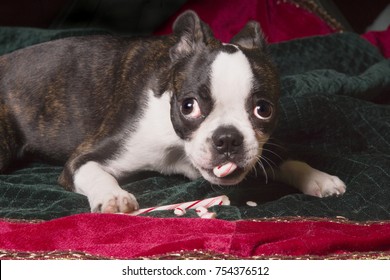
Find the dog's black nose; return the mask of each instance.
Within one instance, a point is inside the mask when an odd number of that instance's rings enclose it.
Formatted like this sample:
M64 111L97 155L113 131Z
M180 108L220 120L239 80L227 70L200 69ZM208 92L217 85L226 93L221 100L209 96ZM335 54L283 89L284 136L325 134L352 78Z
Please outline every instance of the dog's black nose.
M237 153L242 146L244 138L243 136L235 127L231 126L222 126L224 127L220 127L214 131L212 138L213 143L215 148L220 154L224 154L228 156Z

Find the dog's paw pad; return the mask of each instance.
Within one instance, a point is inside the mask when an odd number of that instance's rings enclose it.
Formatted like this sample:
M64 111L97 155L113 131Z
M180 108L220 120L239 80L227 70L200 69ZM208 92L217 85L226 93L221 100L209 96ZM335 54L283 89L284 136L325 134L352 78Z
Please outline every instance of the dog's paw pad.
M93 209L92 212L113 213L129 213L139 209L138 203L135 197L131 194L123 190L119 190L121 191L109 193L105 195L100 198L100 202L94 207L90 207Z

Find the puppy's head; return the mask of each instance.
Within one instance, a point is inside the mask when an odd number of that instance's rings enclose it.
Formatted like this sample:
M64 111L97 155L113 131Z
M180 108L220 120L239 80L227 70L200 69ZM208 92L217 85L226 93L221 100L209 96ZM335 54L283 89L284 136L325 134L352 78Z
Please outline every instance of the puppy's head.
M173 62L171 110L171 118L175 131L185 142L186 154L205 179L214 184L227 185L239 183L254 166L261 156L263 146L270 136L276 122L277 105L279 96L279 81L275 69L267 56L265 42L258 23L251 21L235 36L229 44L223 44L214 38L208 26L200 20L194 12L187 12L179 17L174 24L174 33L178 42L170 49L170 55ZM225 169L219 173L218 168Z

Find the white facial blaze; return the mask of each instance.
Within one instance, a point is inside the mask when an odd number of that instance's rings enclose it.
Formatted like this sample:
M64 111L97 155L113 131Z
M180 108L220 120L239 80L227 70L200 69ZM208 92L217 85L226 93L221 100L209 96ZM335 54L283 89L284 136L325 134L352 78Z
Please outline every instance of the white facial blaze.
M253 143L247 143L255 141L253 130L246 108L246 104L251 93L253 76L252 70L249 61L240 50L234 53L229 53L221 52L216 58L211 67L211 91L215 104L214 108L209 117L209 122L208 126L213 130L222 125L230 125L234 126L243 134L247 145Z
M216 105L215 109L219 111L222 110L229 115L233 112L241 115L245 113L245 103L251 91L252 85L253 75L250 64L246 57L240 50L232 54L221 52L216 58L211 69L211 91L216 101Z
M213 130L222 125L231 125L236 127L244 136L247 145L256 140L246 107L252 88L253 73L249 61L242 52L239 50L233 54L222 52L217 56L211 67L211 92L215 101L214 109L209 118L211 130Z

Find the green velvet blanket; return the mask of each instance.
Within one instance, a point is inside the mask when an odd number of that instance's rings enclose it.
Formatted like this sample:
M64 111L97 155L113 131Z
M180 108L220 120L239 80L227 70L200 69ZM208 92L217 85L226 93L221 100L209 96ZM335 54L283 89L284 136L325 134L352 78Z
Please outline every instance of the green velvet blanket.
M211 210L216 212L218 218L230 220L290 216L331 217L341 216L353 220L379 220L390 219L390 98L390 61L383 58L375 48L355 34L336 34L327 36L296 40L273 45L269 48L282 76L281 116L275 137L282 139L294 157L305 160L314 167L338 176L347 184L347 191L343 197L316 198L301 194L287 186L265 180L260 174L250 174L247 179L238 186L227 187L213 186L204 180L190 181L180 176L162 176L156 173L141 173L123 182L123 187L137 196L141 208L195 200L225 194L229 197L232 206L215 206ZM60 166L32 163L10 173L0 175L0 217L26 219L51 219L82 212L89 212L88 200L82 195L66 191L55 182L61 171ZM0 55L32 44L63 37L102 32L96 31L74 30L70 31L0 28ZM159 217L174 216L171 211L161 211L148 214ZM186 213L185 217L196 217L196 213L191 210ZM257 206L247 206L246 201L255 201Z

